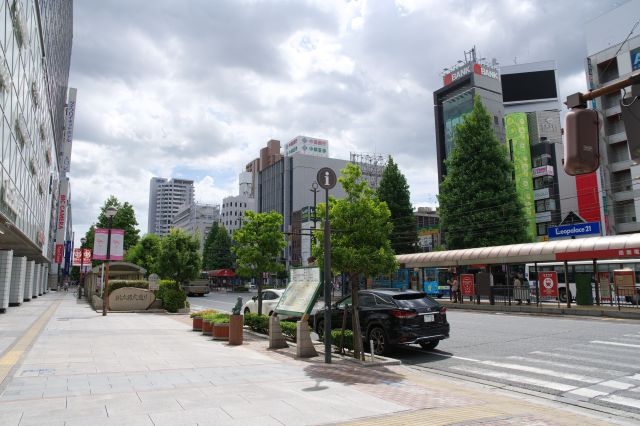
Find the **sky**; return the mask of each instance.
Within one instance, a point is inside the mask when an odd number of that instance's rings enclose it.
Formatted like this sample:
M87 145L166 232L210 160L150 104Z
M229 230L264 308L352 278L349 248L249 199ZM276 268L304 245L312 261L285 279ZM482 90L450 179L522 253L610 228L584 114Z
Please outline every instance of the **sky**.
M350 151L391 155L407 178L414 206L436 206L438 192L433 101L433 92L442 86L442 70L465 58L463 53L475 46L481 57L495 58L501 66L555 59L561 97L587 88L584 71L586 22L625 2L608 0L497 0L487 1L447 0L303 1L215 0L113 0L107 1L75 0L74 5L74 34L69 86L78 88L70 178L74 228L77 241L95 221L109 194L133 205L142 235L147 233L149 182L153 176L194 179L197 202L219 204L225 196L238 194L238 175L271 138L285 143L300 134L329 140L330 157L349 159Z

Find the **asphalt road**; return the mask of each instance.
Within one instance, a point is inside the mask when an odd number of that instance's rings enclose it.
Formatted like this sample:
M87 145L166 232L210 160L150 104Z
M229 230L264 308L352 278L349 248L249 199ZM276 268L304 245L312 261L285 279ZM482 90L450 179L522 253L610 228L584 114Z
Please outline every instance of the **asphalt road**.
M496 313L474 313L451 309L447 314L451 327L451 337L441 342L435 351L426 351L416 346L395 348L389 355L417 369L428 369L465 379L489 381L500 385L528 391L536 391L570 403L584 403L607 407L626 412L640 419L640 322L628 320L570 317L559 317ZM227 293L210 293L207 297L189 297L192 309L212 308L230 312L239 294ZM241 294L244 301L253 296L255 292Z

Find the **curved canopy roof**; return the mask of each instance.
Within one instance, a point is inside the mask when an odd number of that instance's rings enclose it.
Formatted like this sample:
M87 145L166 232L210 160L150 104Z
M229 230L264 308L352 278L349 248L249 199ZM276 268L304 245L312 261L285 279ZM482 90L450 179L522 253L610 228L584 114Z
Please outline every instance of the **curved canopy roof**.
M476 264L499 264L545 262L571 260L611 259L615 258L640 257L640 232L635 234L574 239L567 239L552 241L476 248L412 254L397 255L396 258L402 267L410 268L419 267L441 267Z

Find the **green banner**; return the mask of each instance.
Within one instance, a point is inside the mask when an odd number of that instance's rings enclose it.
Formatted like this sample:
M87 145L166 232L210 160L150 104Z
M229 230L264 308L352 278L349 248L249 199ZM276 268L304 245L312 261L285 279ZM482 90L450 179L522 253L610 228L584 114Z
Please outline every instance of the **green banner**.
M506 139L511 142L513 153L513 162L515 173L515 182L517 195L522 204L525 217L528 223L527 232L532 241L536 241L537 236L532 174L532 169L528 128L528 121L526 113L512 113L505 116L505 121Z

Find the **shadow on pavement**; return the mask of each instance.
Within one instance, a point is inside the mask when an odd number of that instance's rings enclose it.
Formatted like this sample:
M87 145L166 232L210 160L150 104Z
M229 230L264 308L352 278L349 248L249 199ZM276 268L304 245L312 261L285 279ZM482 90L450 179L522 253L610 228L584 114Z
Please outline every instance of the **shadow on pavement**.
M450 352L435 349L433 350L426 350L418 347L410 346L399 346L392 349L391 353L387 356L400 360L404 364L412 365L415 364L426 364L439 362L450 358L454 355Z
M341 383L346 385L365 384L387 384L401 382L405 377L384 367L362 367L349 365L329 364L313 364L308 366L304 370L306 375L318 382L317 386L321 381L326 380Z

